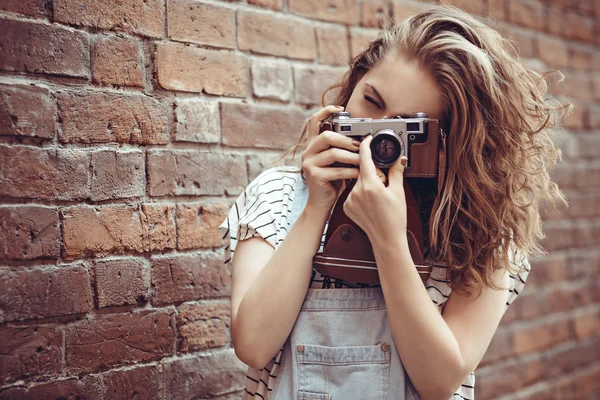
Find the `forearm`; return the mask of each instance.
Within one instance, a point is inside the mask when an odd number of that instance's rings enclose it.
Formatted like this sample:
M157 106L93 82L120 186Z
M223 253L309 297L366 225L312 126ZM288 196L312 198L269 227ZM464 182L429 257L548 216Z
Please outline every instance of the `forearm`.
M383 293L385 298L389 321L395 343L403 364L413 384L423 399L447 399L451 396L449 392L460 385L459 379L464 373L462 366L462 359L459 345L453 333L431 300L415 267L411 256L406 238L402 237L398 239L382 241L374 240L372 241Z
M319 248L328 213L306 207L288 233L286 237L254 280L240 304L236 320L237 351L248 354L247 358L253 367L261 369L273 357L284 344L292 329L308 289L312 268L312 258Z

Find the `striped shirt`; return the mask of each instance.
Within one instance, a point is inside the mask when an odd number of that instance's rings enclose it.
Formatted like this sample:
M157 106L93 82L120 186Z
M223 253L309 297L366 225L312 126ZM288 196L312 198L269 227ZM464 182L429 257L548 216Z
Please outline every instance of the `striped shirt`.
M225 249L225 265L231 271L231 261L238 241L254 237L262 237L276 250L288 234L296 185L302 178L297 167L281 166L268 169L255 178L239 196L231 207L229 214L218 228L224 239L229 238L229 242ZM266 364L265 368L258 370L249 366L246 375L244 399L268 399L276 381L283 348ZM424 282L428 293L432 301L441 313L451 293L451 289L446 278L447 265L440 263L434 266L429 279ZM530 264L520 251L516 250L508 256L511 263L519 266L520 273L515 276L510 275L510 287L504 310L505 311L523 289L530 269ZM313 268L309 288L317 288L366 287L370 285L344 281L323 276ZM475 374L473 371L452 396L451 400L474 399ZM323 232L319 252L323 252L327 223Z

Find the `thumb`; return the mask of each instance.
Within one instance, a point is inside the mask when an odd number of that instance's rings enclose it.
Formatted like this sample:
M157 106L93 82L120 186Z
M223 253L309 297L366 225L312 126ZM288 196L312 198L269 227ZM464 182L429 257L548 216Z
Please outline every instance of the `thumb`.
M406 156L401 156L392 166L389 170L388 176L389 184L393 187L398 187L403 188L403 176L404 172L408 159Z

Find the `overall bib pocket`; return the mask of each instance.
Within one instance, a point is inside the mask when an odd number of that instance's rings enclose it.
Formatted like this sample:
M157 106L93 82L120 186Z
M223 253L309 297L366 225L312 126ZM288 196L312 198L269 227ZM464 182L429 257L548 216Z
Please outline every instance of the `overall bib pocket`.
M348 400L373 398L380 399L388 399L391 351L388 343L383 342L376 345L332 347L303 343L296 346L297 363L298 399L304 399Z

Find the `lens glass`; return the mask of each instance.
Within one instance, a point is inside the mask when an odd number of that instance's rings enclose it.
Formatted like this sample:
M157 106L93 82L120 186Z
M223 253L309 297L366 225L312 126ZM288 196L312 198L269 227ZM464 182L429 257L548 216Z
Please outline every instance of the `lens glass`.
M373 159L381 163L389 163L394 161L397 159L400 152L399 143L397 140L392 140L388 137L384 136L383 137L375 138L375 143L372 144Z

